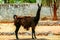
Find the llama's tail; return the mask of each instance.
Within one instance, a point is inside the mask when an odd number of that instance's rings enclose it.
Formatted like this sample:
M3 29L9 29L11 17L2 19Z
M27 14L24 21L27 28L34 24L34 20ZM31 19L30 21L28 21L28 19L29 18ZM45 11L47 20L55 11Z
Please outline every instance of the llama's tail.
M17 15L14 15L13 18L16 19L17 17Z

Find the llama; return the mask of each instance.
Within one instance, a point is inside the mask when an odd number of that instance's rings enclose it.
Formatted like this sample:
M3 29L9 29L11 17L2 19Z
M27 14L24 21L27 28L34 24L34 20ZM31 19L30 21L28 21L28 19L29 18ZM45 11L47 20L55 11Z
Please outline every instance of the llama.
M17 40L18 38L18 31L20 27L21 26L22 26L27 30L29 30L30 26L32 29L32 39L36 38L35 32L35 28L38 23L40 17L40 13L42 5L42 3L40 7L38 3L38 8L37 13L35 17L25 16L21 16L23 17L15 15L13 16L14 20L14 24L16 27L15 33L16 37Z

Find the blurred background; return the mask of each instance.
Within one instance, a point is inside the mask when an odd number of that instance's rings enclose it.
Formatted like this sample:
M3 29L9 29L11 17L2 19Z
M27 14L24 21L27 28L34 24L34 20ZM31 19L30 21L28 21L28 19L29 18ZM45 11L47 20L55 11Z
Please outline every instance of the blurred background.
M13 15L15 14L21 16L35 16L37 11L37 7L38 9L37 4L38 2L41 6L41 2L43 6L42 5L41 13L40 20L59 20L60 18L60 0L0 0L0 22L13 22ZM54 7L54 5L55 5L55 6Z

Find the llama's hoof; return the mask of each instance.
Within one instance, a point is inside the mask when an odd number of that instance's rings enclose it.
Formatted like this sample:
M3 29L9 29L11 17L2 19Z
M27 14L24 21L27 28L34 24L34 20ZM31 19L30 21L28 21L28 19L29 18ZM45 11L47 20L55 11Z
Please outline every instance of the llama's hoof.
M38 40L34 38L33 38L32 40Z
M34 39L33 37L32 39Z
M18 40L20 39L15 39Z
M31 38L33 39L37 39L36 36L35 38Z

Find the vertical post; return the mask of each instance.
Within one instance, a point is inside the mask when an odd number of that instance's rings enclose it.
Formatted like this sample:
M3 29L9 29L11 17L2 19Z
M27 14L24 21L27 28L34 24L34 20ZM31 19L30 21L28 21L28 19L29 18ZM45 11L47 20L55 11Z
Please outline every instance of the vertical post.
M53 13L54 11L53 16L53 20L57 20L57 15L56 10L57 12L56 2L54 0L54 4Z

